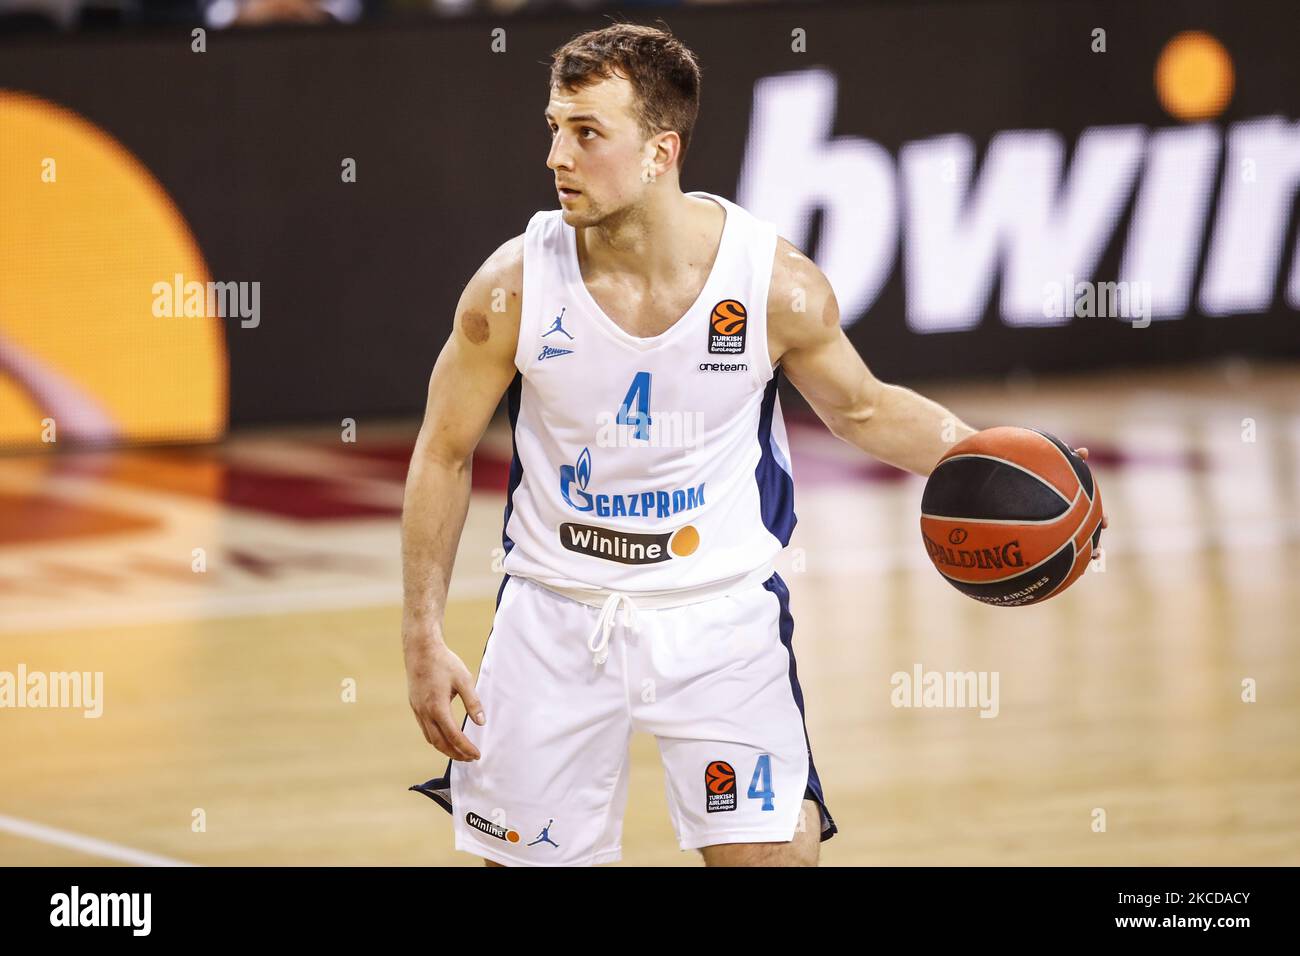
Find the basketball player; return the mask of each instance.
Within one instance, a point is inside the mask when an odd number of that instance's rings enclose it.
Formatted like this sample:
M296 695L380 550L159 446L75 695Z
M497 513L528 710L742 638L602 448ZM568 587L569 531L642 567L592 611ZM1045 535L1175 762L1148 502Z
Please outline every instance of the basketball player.
M790 455L776 388L783 371L836 436L893 465L926 476L949 447L974 431L931 400L874 378L841 330L835 294L819 268L770 226L721 196L680 192L679 174L698 111L701 74L693 53L664 30L618 23L577 37L555 52L546 115L560 209L533 215L525 232L496 249L468 283L430 380L425 420L411 461L403 515L404 647L410 702L427 740L450 758L443 776L416 787L452 813L456 847L498 865L587 865L617 860L627 794L629 737L635 729L656 735L673 823L681 849L699 848L707 865L816 865L820 843L837 832L811 755L793 652L788 590L772 565L795 527ZM514 448L503 531L504 576L477 680L443 640L443 614L456 548L467 510L472 455L503 393L507 393ZM468 713L458 728L451 709L457 695Z

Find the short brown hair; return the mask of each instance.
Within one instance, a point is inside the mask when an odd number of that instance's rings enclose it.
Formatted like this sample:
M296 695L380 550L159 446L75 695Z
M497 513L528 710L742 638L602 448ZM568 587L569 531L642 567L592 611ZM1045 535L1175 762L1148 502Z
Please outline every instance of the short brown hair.
M552 53L551 85L566 91L573 91L613 75L616 70L630 80L637 102L637 117L644 139L665 131L676 131L681 139L678 168L682 165L698 114L702 76L695 54L667 30L628 23L616 23L575 37Z

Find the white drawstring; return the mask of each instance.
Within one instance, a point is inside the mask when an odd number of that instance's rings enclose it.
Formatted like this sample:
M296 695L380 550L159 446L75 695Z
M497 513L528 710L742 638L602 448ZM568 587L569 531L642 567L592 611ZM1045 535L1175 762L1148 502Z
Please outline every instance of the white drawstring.
M593 663L599 665L607 660L609 638L615 624L614 618L620 601L624 604L624 627L631 626L635 632L640 633L640 628L636 607L629 595L614 590L609 595L602 609L595 629L589 637L588 646L593 653ZM594 644L599 634L600 641Z

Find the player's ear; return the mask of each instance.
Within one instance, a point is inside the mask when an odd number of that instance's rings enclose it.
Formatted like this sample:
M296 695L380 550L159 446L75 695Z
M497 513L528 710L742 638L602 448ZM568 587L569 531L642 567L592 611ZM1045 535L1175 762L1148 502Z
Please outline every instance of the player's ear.
M665 153L665 163L668 168L674 167L680 156L682 148L681 135L675 131L664 131L661 146Z
M680 135L673 131L663 131L650 138L647 142L647 162L654 168L654 178L664 175L676 165L681 147Z

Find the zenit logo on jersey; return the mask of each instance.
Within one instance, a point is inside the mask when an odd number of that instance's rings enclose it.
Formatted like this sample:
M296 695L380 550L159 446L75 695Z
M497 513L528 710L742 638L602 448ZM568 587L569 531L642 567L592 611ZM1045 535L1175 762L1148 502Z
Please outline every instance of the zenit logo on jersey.
M736 810L736 799L736 776L733 767L725 761L715 760L708 764L705 771L706 801L706 812L710 813Z
M518 843L520 839L519 833L515 830L492 823L471 811L466 813L465 819L467 824L489 835L508 843Z
M709 341L708 350L710 354L739 354L745 352L745 336L747 312L743 304L733 298L721 301L715 305L710 316Z
M543 346L538 356L539 362L549 358L570 354L574 351L573 349L555 348L548 346Z
M592 471L590 449L584 448L575 465L562 465L559 470L561 496L574 510L603 517L663 518L702 506L705 502L703 481L697 486L680 489L658 489L626 494L591 494L586 490Z

